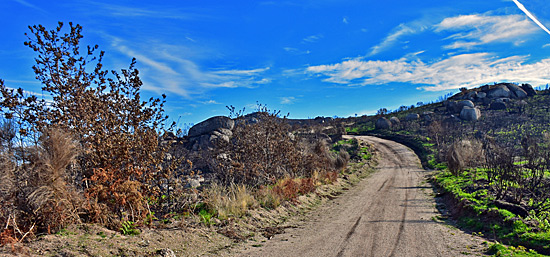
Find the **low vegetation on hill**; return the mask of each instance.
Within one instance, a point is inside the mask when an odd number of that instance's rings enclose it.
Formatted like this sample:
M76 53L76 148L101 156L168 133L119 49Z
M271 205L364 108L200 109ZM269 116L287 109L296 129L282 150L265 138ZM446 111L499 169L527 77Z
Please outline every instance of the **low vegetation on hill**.
M426 168L442 170L434 175L433 181L442 191L446 201L453 207L453 214L466 227L489 238L514 245L527 247L546 254L550 253L550 165L550 90L535 91L530 85L521 85L506 83L501 83L468 90L464 88L457 94L448 99L444 98L435 103L427 104L420 103L416 106L403 106L392 113L382 108L376 116L343 119L348 133L361 134L371 134L391 139L406 144L418 153ZM474 110L478 112L474 119L463 110Z

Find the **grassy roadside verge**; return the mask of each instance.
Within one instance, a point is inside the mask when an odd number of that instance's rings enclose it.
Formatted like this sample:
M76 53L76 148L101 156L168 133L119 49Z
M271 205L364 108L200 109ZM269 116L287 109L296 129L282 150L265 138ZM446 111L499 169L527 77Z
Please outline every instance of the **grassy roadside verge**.
M475 178L471 173L465 172L456 177L447 171L439 171L432 177L431 181L440 191L451 211L451 214L457 218L459 226L479 235L482 235L497 242L489 248L489 254L493 254L497 256L545 256L539 254L550 254L550 231L541 227L533 227L533 217L528 216L523 218L507 210L499 208L495 205L495 200L488 192L488 188L484 188L483 183L476 183L483 178L483 174L478 174ZM502 246L499 242L511 245L511 247Z

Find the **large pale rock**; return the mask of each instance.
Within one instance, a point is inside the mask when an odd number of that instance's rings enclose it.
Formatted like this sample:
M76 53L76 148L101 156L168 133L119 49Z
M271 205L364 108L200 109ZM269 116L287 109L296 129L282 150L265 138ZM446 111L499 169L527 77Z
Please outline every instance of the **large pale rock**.
M481 111L477 108L473 108L466 106L462 109L462 110L460 114L460 118L464 120L473 121L478 120L481 116Z
M400 124L400 120L396 117L395 116L390 118L390 122L391 122L393 126Z
M508 98L511 96L511 92L506 85L500 85L495 88L492 89L487 92L487 97L492 98Z
M475 107L474 103L470 100L462 100L457 103L458 111L458 112L462 111L463 108L467 106L468 107L474 108Z
M418 120L420 118L419 114L415 113L410 113L412 114L408 114L405 118L405 120L409 121Z
M217 130L224 129L232 130L235 124L234 120L224 116L216 116L206 120L195 125L189 130L188 135L190 137L194 137L207 134L211 134L212 132Z
M447 104L447 108L449 112L454 113L460 113L465 106L471 107L471 108L475 107L474 103L470 100L463 100L461 101L456 102L454 101L448 101Z
M387 129L391 128L392 123L386 118L385 117L381 117L376 121L375 126L376 129Z
M513 84L506 84L509 90L513 92L512 96L516 98L521 99L527 97L528 95L523 89L518 86L517 86Z

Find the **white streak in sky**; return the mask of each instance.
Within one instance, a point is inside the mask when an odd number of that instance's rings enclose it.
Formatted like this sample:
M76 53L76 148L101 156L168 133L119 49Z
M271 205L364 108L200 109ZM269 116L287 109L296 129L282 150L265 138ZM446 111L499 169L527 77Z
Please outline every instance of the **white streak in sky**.
M533 21L541 28L546 32L549 34L550 34L550 30L549 30L540 22L539 22L537 18L527 10L523 4L522 4L517 0L513 0L514 2L518 7L521 10Z

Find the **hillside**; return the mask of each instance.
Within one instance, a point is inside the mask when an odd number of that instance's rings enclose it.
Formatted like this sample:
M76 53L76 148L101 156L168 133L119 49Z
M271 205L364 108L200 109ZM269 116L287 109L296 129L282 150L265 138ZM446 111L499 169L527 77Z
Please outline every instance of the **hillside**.
M468 90L464 89L459 93L444 101L420 106L382 115L346 119L342 121L347 126L345 130L352 134L375 135L404 143L416 151L426 168L442 170L433 177L434 184L441 189L441 194L447 203L452 206L454 219L458 220L463 228L484 234L490 239L535 249L541 253L549 254L550 230L549 222L550 214L550 137L548 133L550 126L550 91L534 91L530 86L501 83Z

